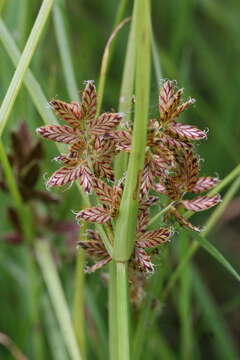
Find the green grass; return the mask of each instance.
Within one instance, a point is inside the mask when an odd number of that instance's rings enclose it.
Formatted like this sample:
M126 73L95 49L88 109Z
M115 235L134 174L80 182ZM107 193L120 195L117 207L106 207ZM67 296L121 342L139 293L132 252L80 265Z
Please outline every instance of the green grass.
M240 54L238 16L240 9L239 0L230 0L226 3L214 0L167 2L151 2L152 31L145 10L138 24L133 18L116 33L109 48L104 46L120 21L132 15L133 2L94 1L88 2L56 0L30 1L1 0L0 5L1 18L0 23L0 132L1 136L0 151L1 170L4 174L9 192L1 192L0 286L2 290L0 321L1 332L9 336L28 359L94 359L108 359L108 338L111 338L110 358L119 360L122 353L128 359L128 347L132 355L131 360L178 359L235 359L239 357L237 345L237 333L240 325L236 324L239 287L239 217L239 156L240 129L239 124L239 93L240 85L239 58ZM205 214L195 215L192 220L196 224L205 224L205 232L197 236L191 232L178 230L168 249L161 251L156 272L149 280L147 288L148 296L139 308L130 307L130 322L128 331L125 314L127 292L125 265L111 266L109 301L107 296L108 268L93 275L83 275L83 255L72 250L63 234L54 235L40 224L33 224L32 203L24 203L19 191L17 178L6 155L10 150L10 133L22 120L26 121L35 138L34 128L42 124L56 123L57 120L47 105L48 99L78 100L84 80L93 79L100 88L101 109L108 111L111 107L126 114L126 119L141 125L136 131L135 146L140 155L144 137L143 124L148 107L148 97L151 118L157 115L157 97L160 77L177 79L179 86L185 87L185 94L196 97L197 103L187 114L185 121L209 129L209 140L201 143L197 150L205 160L202 164L202 175L218 173L223 181L218 185L224 199L219 207ZM70 192L56 192L60 199L58 204L45 207L40 204L35 205L42 216L49 212L55 220L75 222L72 212L89 203L89 199L74 186ZM141 154L138 168L133 160L132 173L122 206L123 220L119 220L118 228L129 234L129 229L124 227L126 214L129 218L129 228L134 221L129 195L136 184L136 174L141 166ZM26 241L19 245L8 244L4 239L6 233L14 230L6 210L10 204L20 215L22 229ZM44 143L45 157L41 164L41 175L37 185L38 190L44 190L44 174L51 172L52 166L49 155L57 154L55 147ZM121 236L112 250L116 260L127 260L130 249ZM151 80L148 66L150 45L147 39L146 48L141 48L140 30L145 23L152 48ZM120 156L115 165L118 179L126 170L126 156ZM128 345L126 335L120 343L115 327L116 311L120 332L129 331L131 341ZM137 71L136 96L142 99L133 112L132 100L136 67ZM0 339L0 357L9 360L13 358L8 349ZM151 221L157 224L163 215L160 210ZM116 288L116 279L123 284ZM223 214L231 219L224 221ZM111 345L119 342L118 348Z

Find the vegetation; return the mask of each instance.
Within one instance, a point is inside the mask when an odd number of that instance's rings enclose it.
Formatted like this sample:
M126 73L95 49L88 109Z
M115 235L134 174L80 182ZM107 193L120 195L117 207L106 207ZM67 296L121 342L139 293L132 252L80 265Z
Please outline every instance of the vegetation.
M215 359L238 359L240 354L237 346L239 294L238 233L240 212L238 195L240 184L238 105L238 58L239 54L237 18L240 5L234 0L228 3L212 1L153 2L149 0L90 2L59 0L8 2L1 0L0 5L1 96L0 119L0 149L1 225L0 260L1 272L0 357L6 359L132 359L201 359L206 356ZM51 157L63 164L58 169Z

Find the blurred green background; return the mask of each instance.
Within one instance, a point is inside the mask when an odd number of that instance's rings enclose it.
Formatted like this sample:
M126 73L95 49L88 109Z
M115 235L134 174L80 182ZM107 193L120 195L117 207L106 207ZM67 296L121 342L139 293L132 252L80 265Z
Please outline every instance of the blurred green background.
M239 63L240 59L240 29L239 25L240 5L239 0L159 0L152 3L152 20L156 51L160 61L162 79L176 79L180 88L185 87L185 96L196 97L197 103L187 112L186 121L209 130L209 139L200 144L198 149L202 159L202 175L218 175L222 180L240 161L240 103L239 99L240 81ZM157 318L148 327L147 347L143 348L142 359L238 359L237 350L240 340L240 299L238 282L206 252L200 249L194 259L197 273L193 269L189 280L189 273L175 286L163 308L157 312ZM30 359L54 359L49 332L58 328L42 281L37 279L40 321L37 325L37 331L42 338L44 354L39 356L34 353L31 337L32 331L31 310L30 315L26 285L29 276L25 245L20 241L11 241L6 235L15 230L7 209L15 205L3 185L0 206L1 215L0 268L0 332L8 335ZM115 0L97 1L66 0L59 1L67 32L78 88L82 91L84 80L94 79L98 83L101 61L106 42L113 30L120 2ZM71 309L77 232L72 211L78 210L81 202L76 188L72 187L68 192L55 191L58 202L44 202L32 200L41 220L33 226L35 234L50 240L66 296ZM77 99L70 99L67 91L53 19L51 15L30 66L33 73L48 99L55 97L67 101ZM89 359L107 359L107 290L103 280L104 272L87 276L87 342L89 346ZM208 238L235 267L239 269L240 239L240 196L236 194ZM37 14L41 0L8 0L0 2L2 18L20 50L23 49ZM129 27L129 23L117 34L107 79L103 102L103 110L117 109ZM34 140L37 141L34 130L43 123L24 85L16 101L2 139L8 154L12 152L11 132L17 129L22 121L26 122ZM36 189L45 191L44 177L57 167L51 160L57 153L55 146L47 142L42 142L44 154L40 161L40 169ZM14 72L14 68L0 38L0 102L4 97ZM158 87L161 80L152 66L150 117L157 116ZM155 278L163 268L169 277L177 262L177 252L172 251L170 256L160 263ZM1 342L5 343L0 335L0 359L13 359ZM210 212L195 216L193 221L203 225ZM123 17L131 16L132 1L126 1ZM183 301L182 282L186 281L187 301ZM176 237L170 249L178 249L180 239ZM133 324L139 320L137 309L133 314ZM61 338L58 330L55 334ZM156 288L155 295L159 295Z

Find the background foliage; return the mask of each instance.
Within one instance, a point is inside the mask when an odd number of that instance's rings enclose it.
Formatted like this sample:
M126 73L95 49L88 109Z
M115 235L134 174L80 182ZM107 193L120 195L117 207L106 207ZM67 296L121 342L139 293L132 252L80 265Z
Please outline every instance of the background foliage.
M198 146L202 161L203 174L218 174L222 180L240 161L239 142L240 138L239 103L240 74L239 69L239 57L240 53L238 20L240 12L240 1L199 0L165 1L152 1L152 19L156 54L160 59L162 78L176 79L179 85L185 87L185 93L197 99L196 105L187 113L187 123L197 124L202 128L209 128L209 139ZM213 359L237 359L237 346L239 342L240 302L238 282L202 248L184 270L162 306L160 302L163 279L169 279L181 257L185 254L192 240L193 234L184 232L181 236L174 239L168 252L162 255L156 274L150 280L149 296L156 298L147 314L139 310L132 311L133 331L139 322L149 330L143 338L147 343L141 355L147 359L187 359L207 357ZM15 204L8 192L1 191L1 206L0 279L1 296L0 329L1 333L7 334L30 359L68 359L65 348L56 353L61 337L41 276L39 268L34 269L38 279L32 279L35 287L32 303L39 306L36 314L29 304L27 285L33 264L29 260L33 255L23 243L15 244L6 241L6 235L13 227L6 208ZM119 1L70 1L59 1L69 42L78 89L83 89L83 80L94 79L98 85L101 62L105 44L115 25ZM58 227L58 231L47 228L40 228L41 237L49 239L67 300L71 310L73 298L76 230L73 223L73 213L68 209L77 210L81 206L77 188L73 187L68 191L55 193L60 202L47 205L36 204L41 217L51 213L52 220ZM31 62L31 69L48 99L56 97L67 101L77 99L69 98L56 35L56 24L52 13L45 27L39 44ZM107 359L107 292L104 272L88 276L86 285L87 343L89 347L89 359ZM234 266L239 268L239 227L240 205L236 187L235 198L231 201L207 238ZM34 22L41 2L37 0L9 0L0 2L3 20L19 48L22 52ZM129 27L127 23L116 37L106 84L103 102L103 110L117 109ZM10 132L17 128L20 122L25 120L35 139L34 129L41 125L42 121L26 89L22 86L3 135L3 142L7 152L11 152ZM15 70L3 44L2 31L0 37L0 100L3 100ZM43 177L57 167L49 160L57 154L54 145L44 142L44 157L41 161L41 173L37 185L38 190L45 190ZM158 79L153 66L151 87L150 112L153 117L157 114ZM132 2L122 1L125 5L123 17L131 16ZM205 223L211 211L193 218L196 223ZM5 346L0 346L0 358L12 359ZM34 345L34 332L40 340L41 344ZM38 225L34 223L34 233L38 232ZM150 318L153 313L157 315L155 321ZM0 336L0 343L4 342Z

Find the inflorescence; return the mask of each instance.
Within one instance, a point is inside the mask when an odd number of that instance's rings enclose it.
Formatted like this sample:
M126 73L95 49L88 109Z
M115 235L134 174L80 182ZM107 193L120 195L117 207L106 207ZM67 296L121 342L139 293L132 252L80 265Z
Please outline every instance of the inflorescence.
M207 137L207 133L194 126L181 123L177 121L180 114L196 101L192 98L182 103L183 89L176 90L174 81L164 81L159 97L159 119L150 119L147 134L147 145L145 151L145 163L139 186L139 203L135 247L129 263L132 270L144 273L151 273L155 270L151 257L156 253L159 246L169 241L176 224L195 231L202 231L199 227L194 225L184 217L183 208L195 212L206 210L218 204L220 200L220 195L211 196L207 195L187 198L187 194L201 194L213 188L219 182L218 178L199 176L200 168L200 162L194 143ZM81 103L73 102L69 104L59 100L52 100L50 104L56 115L68 125L49 125L38 128L36 132L44 138L69 145L69 152L55 158L64 165L54 173L46 183L49 187L66 185L78 180L83 190L87 193L95 192L98 200L96 206L80 210L75 217L81 222L103 224L113 235L115 220L118 214L125 181L124 177L118 181L114 179L113 163L114 157L121 152L130 153L132 145L132 126L123 122L123 114L113 112L96 115L97 95L93 81L87 81L82 97ZM96 261L94 265L87 270L91 272L100 268L111 260L99 233L89 227L84 238L79 241L79 246L85 250L88 255ZM162 220L162 227L157 229L149 229L150 213L150 208L159 204L163 207L170 205Z

